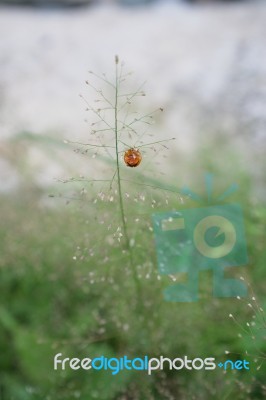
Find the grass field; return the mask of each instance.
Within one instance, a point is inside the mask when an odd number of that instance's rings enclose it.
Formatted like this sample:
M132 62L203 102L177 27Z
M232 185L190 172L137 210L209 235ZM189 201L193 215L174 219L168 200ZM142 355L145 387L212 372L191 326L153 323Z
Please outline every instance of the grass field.
M257 303L265 310L265 273L266 253L264 244L266 211L264 203L254 201L248 175L234 168L233 178L237 178L241 189L233 196L233 200L241 203L244 211L249 261L248 267L236 268L232 274L243 277L250 285L249 298L241 300L212 298L212 271L202 272L200 278L200 301L193 303L164 302L162 291L172 280L167 276L161 276L158 272L151 221L152 212L193 207L193 202L180 194L155 189L148 185L139 186L123 182L128 233L131 241L132 264L119 234L121 223L115 185L111 194L108 186L81 182L59 183L43 188L34 181L34 175L25 159L19 163L20 185L15 191L2 195L1 199L0 320L1 371L0 386L0 400L57 399L198 399L265 399L265 364L261 364L266 353L264 314L257 309ZM53 358L56 353L63 353L65 357L91 357L95 356L118 357L125 355L132 358L146 355L153 357L162 355L173 358L187 354L191 357L214 357L220 360L225 360L225 351L232 351L231 359L248 359L251 363L251 371L223 371L219 369L212 371L155 371L151 376L139 371L123 371L114 376L108 371L53 371ZM202 169L191 175L191 188L195 184L203 194L198 178L205 168L214 169L209 160L198 154L197 162L202 164ZM39 143L32 144L53 158L59 151L55 144ZM217 181L216 192L221 192L231 182L216 168ZM16 144L26 150L29 144L25 138ZM133 172L124 168L125 179ZM165 181L158 177L157 184L165 185ZM86 158L85 162L92 163L92 159Z

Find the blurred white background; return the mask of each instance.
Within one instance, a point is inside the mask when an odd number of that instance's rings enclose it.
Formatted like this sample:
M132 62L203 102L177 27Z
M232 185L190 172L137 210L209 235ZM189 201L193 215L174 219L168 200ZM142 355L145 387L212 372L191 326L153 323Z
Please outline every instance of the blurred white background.
M146 80L147 105L149 109L160 106L164 107L163 125L154 128L158 137L176 137L176 148L181 154L189 155L208 141L210 136L220 135L229 136L237 150L243 153L243 162L248 163L258 176L264 172L255 164L259 159L263 159L265 150L266 100L266 1L189 3L170 1L160 1L137 7L123 7L110 1L101 1L97 4L73 8L0 6L0 138L3 148L5 141L23 131L63 138L85 140L88 136L89 128L85 121L84 105L78 95L82 93L89 97L85 83L90 69L98 73L106 72L111 79L114 67L114 55L118 53L128 69L134 71L136 84ZM2 160L2 180L11 179ZM56 170L51 169L49 176L56 175Z

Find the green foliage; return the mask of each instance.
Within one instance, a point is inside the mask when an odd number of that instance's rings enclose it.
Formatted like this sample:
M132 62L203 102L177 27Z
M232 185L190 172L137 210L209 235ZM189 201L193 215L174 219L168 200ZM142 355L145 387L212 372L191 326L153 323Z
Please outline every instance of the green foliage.
M142 308L136 308L136 288L119 242L111 241L109 245L106 225L99 222L105 211L106 221L114 215L116 207L114 202L99 201L94 206L74 204L58 208L40 206L41 194L34 192L26 194L22 192L1 199L1 268L0 286L1 306L0 310L1 376L1 395L3 399L108 399L160 399L183 398L212 399L219 393L223 399L229 393L239 399L262 399L262 383L263 369L256 371L255 366L252 375L259 380L251 383L248 372L232 379L233 375L223 376L220 370L210 373L181 371L177 373L171 371L157 372L150 377L141 372L123 372L114 377L108 372L53 371L53 356L60 351L67 357L106 356L164 356L175 357L186 354L192 356L214 356L221 359L226 349L244 354L246 350L256 351L252 338L247 335L245 339L237 337L238 327L227 317L231 312L237 315L238 321L245 323L251 317L249 308L237 300L220 300L204 295L200 302L193 304L166 303L162 298L162 289L168 278L158 280L152 234L148 228L150 204L132 202L127 204L129 235L135 239L133 251L134 263L138 267L143 296ZM261 281L265 262L265 252L261 244L265 219L265 210L257 206L256 212L251 211L247 218L249 245L254 268L252 282L259 296L262 289ZM164 197L157 193L159 208L175 207L174 202L163 206ZM262 339L255 346L266 353ZM133 223L137 215L141 218L138 229ZM202 276L202 287L205 287L206 276ZM246 397L246 390L251 390L250 397ZM51 197L50 204L54 205L55 199ZM88 251L93 248L94 256ZM240 392L240 383L244 388ZM91 193L92 198L98 193Z
M233 178L237 177L242 190L237 199L244 207L250 267L236 267L235 276L243 275L253 289L248 300L212 298L212 272L202 272L200 286L201 301L194 303L172 303L163 301L162 290L173 280L182 281L186 276L160 276L157 269L151 218L152 212L195 207L191 201L180 196L177 177L168 183L165 177L157 177L155 172L161 172L152 165L150 175L145 168L131 169L122 164L119 156L124 152L122 140L116 149L110 147L111 158L106 157L104 146L99 146L102 153L97 155L93 171L86 177L63 179L56 185L44 190L36 178L37 173L28 160L29 149L37 149L48 163L56 158L68 174L71 157L62 157L62 145L58 141L24 132L13 139L8 152L9 161L19 174L20 181L16 190L0 199L0 244L1 248L0 271L0 370L0 400L94 400L176 399L185 400L228 399L259 400L265 398L265 388L263 380L265 373L265 320L259 304L264 288L266 255L264 243L266 214L264 205L252 202L249 176L238 167L236 156L227 152L228 143L221 143L218 149L213 145L188 162L195 166L191 178L191 186L197 185L205 167L218 175L217 194L221 193L230 184L223 168L234 169ZM156 357L162 355L169 358L184 357L213 357L222 361L226 358L225 351L232 351L231 358L248 358L251 362L251 371L229 371L225 374L219 369L212 371L156 371L150 377L143 371L124 371L114 376L109 371L53 370L53 357L60 352L65 357L91 358L103 355L107 357ZM95 155L94 143L87 148L82 144L74 151L81 153L87 169ZM126 148L137 142L129 133ZM123 124L114 131L116 139L124 130ZM214 151L219 153L222 146L224 151L218 162ZM107 179L96 179L93 175L99 172L100 177L108 175ZM89 109L99 116L99 110ZM148 150L146 160L152 159ZM121 174L118 178L118 163Z

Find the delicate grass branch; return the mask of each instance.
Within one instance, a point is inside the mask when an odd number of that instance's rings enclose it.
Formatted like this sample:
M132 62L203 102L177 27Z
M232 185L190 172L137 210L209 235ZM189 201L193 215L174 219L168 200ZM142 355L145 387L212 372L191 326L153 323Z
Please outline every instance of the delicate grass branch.
M119 149L118 126L118 93L119 89L118 74L118 59L116 58L115 70L116 70L115 98L114 118L115 126L115 136L116 158L116 168L118 188L119 204L123 230L124 239L126 248L130 258L130 262L138 292L138 299L140 299L141 290L140 289L139 280L137 274L136 268L133 261L133 258L128 234L124 207L122 190L120 169L119 154Z

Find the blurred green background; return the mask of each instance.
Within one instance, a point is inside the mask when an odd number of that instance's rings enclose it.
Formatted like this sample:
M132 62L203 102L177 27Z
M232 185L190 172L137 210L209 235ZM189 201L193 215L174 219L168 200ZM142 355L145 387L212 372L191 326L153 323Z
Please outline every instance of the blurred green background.
M55 146L53 141L41 142L39 137L35 144L26 134L12 144L12 153L25 155L12 164L25 172L21 176L21 184L14 193L1 196L1 306L0 311L1 333L1 399L94 399L174 399L179 398L212 399L217 398L260 399L265 398L265 364L258 369L265 354L265 324L251 297L255 296L261 307L265 307L265 268L266 255L264 245L266 213L264 203L252 200L248 175L234 168L234 179L237 175L241 190L232 197L243 205L250 262L248 267L239 267L229 275L244 276L249 285L249 299L218 299L212 297L212 272L201 272L200 283L200 302L190 304L172 303L163 301L162 291L172 280L168 277L161 277L157 269L153 235L150 229L152 212L193 207L192 202L179 196L145 186L140 188L133 185L123 187L129 196L126 200L126 210L130 238L134 238L133 261L138 272L141 294L139 298L127 255L122 253L121 244L116 241L107 227L111 220L114 227L120 225L117 203L105 198L100 201L98 188L82 182L57 186L44 190L33 181L34 171L28 169L25 153L29 144L48 154ZM150 376L138 371L124 371L113 377L110 372L53 371L53 356L60 351L66 357L121 356L125 354L132 358L147 355L154 357L162 355L172 358L186 354L192 357L214 357L218 360L226 360L225 350L236 354L229 356L234 359L248 359L251 363L251 371L229 371L224 375L221 370L209 371L157 371ZM203 169L192 174L191 186L196 185L202 193L204 166L215 169L217 178L215 193L221 193L229 179L212 164L199 156L193 162ZM73 153L62 144L63 149L58 149L58 158L62 152ZM232 312L239 324L228 317ZM247 328L247 323L256 323L252 329ZM212 153L214 160L218 151L213 148ZM249 307L247 303L253 303L255 310ZM229 158L234 166L235 158ZM122 174L128 173L125 166ZM165 178L160 184L165 186ZM47 197L51 192L55 197Z
M77 11L0 9L1 52L0 67L1 176L0 343L0 400L106 399L110 400L189 399L266 399L265 375L266 337L265 313L265 221L265 75L264 41L266 8L261 2L241 3L236 5L198 6L164 3L133 10L104 5ZM215 175L215 195L219 195L234 181L240 188L228 201L240 203L243 208L250 265L232 269L229 276L244 277L249 289L249 297L243 300L212 298L212 271L202 272L200 278L200 300L196 303L181 304L164 301L161 291L175 279L183 281L185 277L160 276L157 267L151 216L156 211L181 210L196 206L192 201L179 193L184 184L204 196L204 174L207 170ZM91 119L82 125L84 105L76 98L91 66L98 72L113 77L113 56L118 49L127 63L126 68L135 70L135 79L127 84L130 92L148 77L147 96L135 104L135 110L144 112L162 105L164 109L151 127L152 141L175 136L176 142L158 153L157 148L144 151L144 162L136 169L129 169L121 162L126 217L134 268L137 273L139 289L117 228L121 226L115 185L110 192L109 183L74 182L71 177L95 178L100 175L109 179L114 167L112 162L64 143L64 139L88 141ZM60 351L66 357L143 357L211 357L224 361L228 350L232 359L249 359L251 371L155 371L151 376L139 371L123 371L113 377L109 371L53 371L53 356ZM176 188L176 194L164 189L166 185ZM8 27L16 21L17 31ZM132 180L143 184L131 184Z

